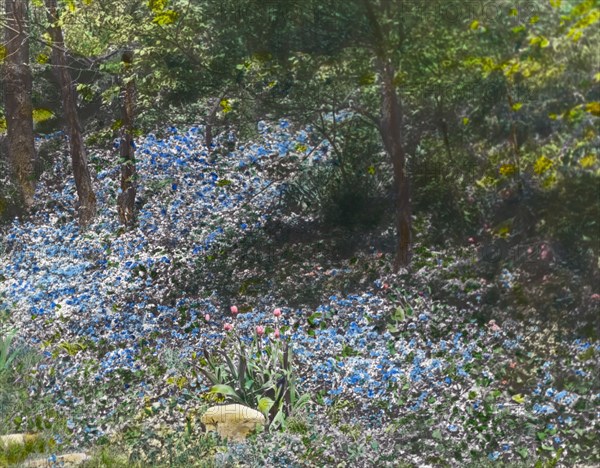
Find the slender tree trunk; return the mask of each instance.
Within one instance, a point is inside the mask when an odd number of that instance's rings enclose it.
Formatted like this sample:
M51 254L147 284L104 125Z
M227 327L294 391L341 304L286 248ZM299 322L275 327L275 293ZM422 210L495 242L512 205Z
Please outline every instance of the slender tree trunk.
M449 161L452 161L452 153L449 136L449 131L447 122L444 113L443 98L437 96L436 100L437 108L438 128L442 136L447 157Z
M57 5L57 0L45 0L48 11L48 18L51 24L49 31L52 41L52 61L55 75L60 87L63 104L64 116L68 131L72 166L79 200L79 220L81 225L85 226L92 220L96 213L96 198L94 193L83 139L81 126L77 111L76 94L68 68L64 46L63 32L58 22Z
M205 144L209 149L212 143L213 137L213 127L216 122L217 118L217 113L220 107L220 104L227 94L229 90L228 87L221 95L216 97L213 103L213 105L206 120L205 131Z
M120 146L121 166L121 192L117 199L119 218L121 223L130 227L135 221L135 212L136 180L135 153L133 136L134 126L134 112L135 84L131 76L127 72L130 68L133 61L133 52L127 51L122 54L122 61L124 65L125 73L123 96L122 119L122 133Z
M406 173L406 157L402 141L402 111L398 94L394 83L395 69L389 58L390 47L386 45L386 39L389 35L390 24L385 22L380 24L370 0L363 0L366 16L371 28L373 42L372 44L376 60L375 65L380 78L381 110L381 120L379 128L385 150L391 161L393 166L397 237L396 256L394 262L394 270L410 265L411 255L412 216L409 180ZM379 8L388 13L393 3L383 1Z
M215 100L207 118L205 128L205 144L210 152L210 147L212 143L213 137L212 129L214 125L216 119L216 115L218 111L221 99L218 96Z
M393 65L379 60L378 67L381 78L381 109L382 113L380 129L385 149L392 162L394 177L394 185L396 208L397 245L394 265L395 270L410 264L411 235L412 231L410 188L409 180L406 173L406 158L401 138L402 113L399 100L393 80L395 72Z
M35 156L32 113L32 76L29 64L29 43L27 27L27 18L28 0L5 0L6 21L5 26L5 39L6 55L4 69L4 103L7 126L8 155L23 197L24 203L27 208L33 205L35 186L33 163Z

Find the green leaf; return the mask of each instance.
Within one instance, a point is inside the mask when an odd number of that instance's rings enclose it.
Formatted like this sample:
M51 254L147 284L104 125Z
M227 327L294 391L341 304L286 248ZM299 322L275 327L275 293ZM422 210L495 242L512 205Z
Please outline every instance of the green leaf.
M233 388L231 386L222 384L217 384L219 385L214 385L209 391L209 393L216 393L228 396L237 396L237 394Z
M41 64L45 64L48 63L49 59L49 57L47 54L41 53L37 55L36 59L35 59L37 63Z
M400 306L398 306L395 311L393 317L394 320L399 321L404 321L406 317L405 314L404 309Z
M258 400L258 410L266 416L267 416L270 410L274 404L275 402L270 398L266 397L263 397Z
M523 459L527 459L529 455L529 452L527 448L519 448L518 450L517 448L517 452L521 457Z
M585 104L585 110L589 113L597 117L600 117L600 102L589 102Z
M435 440L442 440L443 437L441 431L438 429L437 429L433 431L432 436Z
M298 410L302 408L306 405L311 402L311 399L310 394L304 394L294 403L293 404L293 409Z
M272 423L271 421L271 426L275 429L281 428L284 429L285 427L285 415L282 410L279 410L273 419Z
M33 121L36 123L40 123L50 119L55 116L54 115L51 110L43 108L38 108L33 110Z
M512 396L512 400L519 404L522 404L525 400L524 396L521 394L517 394Z
M238 375L237 370L233 362L225 352L223 352L219 353L223 356L228 366L230 371L230 375L232 379L236 380L238 379Z
M166 7L167 3L168 0L149 0L148 2L148 6L150 10L154 13L159 13L163 11Z
M233 108L230 100L228 99L222 99L219 103L223 114L226 114L232 111Z
M10 346L13 339L16 334L16 330L12 330L4 338L0 338L0 372L6 370L12 361L16 357L16 353L8 354Z
M153 22L161 26L168 25L173 23L179 18L179 13L173 10L166 10L156 14L153 20Z
M367 72L360 76L358 82L359 80L359 85L363 86L367 86L375 83L375 78L376 78L375 74L371 72Z
M309 325L314 326L316 325L316 321L322 317L322 313L318 312L315 312L307 318L307 323L308 321Z
M238 368L238 383L239 387L243 389L248 389L244 387L247 383L246 378L247 364L245 356L242 353L239 357Z

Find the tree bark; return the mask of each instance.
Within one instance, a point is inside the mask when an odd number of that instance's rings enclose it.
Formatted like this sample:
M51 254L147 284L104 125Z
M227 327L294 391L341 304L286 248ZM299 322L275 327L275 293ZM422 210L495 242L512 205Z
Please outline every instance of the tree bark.
M205 145L209 151L213 140L213 136L212 129L214 125L216 119L216 115L220 106L221 98L217 97L214 102L212 107L206 120L205 131Z
M375 53L375 65L380 78L381 110L381 119L379 128L385 150L391 161L393 167L397 238L396 254L393 267L397 270L410 264L411 256L412 218L410 185L406 172L406 156L402 142L402 110L394 81L395 69L390 59L390 49L386 44L386 32L389 37L389 23L385 27L385 34L369 0L363 0L366 16L370 26L372 35L372 46ZM388 2L382 2L381 9L388 14L392 5Z
M35 189L35 183L33 165L35 154L32 113L32 76L29 61L29 43L27 27L27 18L28 0L5 0L6 21L5 26L5 39L6 55L4 69L4 103L7 126L7 141L9 159L19 185L25 206L29 208L33 205Z
M220 96L216 96L212 107L206 120L205 129L205 144L209 150L213 140L213 133L212 131L217 119L217 114L219 110L221 102L226 96L229 91L229 88L226 88L221 94Z
M49 31L52 42L52 63L55 75L59 85L63 102L64 117L69 136L70 154L79 201L79 221L82 226L89 224L96 214L96 198L94 192L82 134L82 130L77 108L76 94L68 68L64 45L63 32L58 22L57 5L57 0L45 0L48 12L48 18L51 24Z
M384 63L380 60L378 66L380 75L381 109L382 114L381 119L380 130L385 150L391 160L394 174L394 185L396 212L397 244L394 265L395 270L409 265L411 253L412 216L409 180L406 173L406 158L401 137L402 113L398 96L393 82L395 71L391 63Z
M448 125L445 116L445 112L442 97L436 97L437 113L437 118L438 128L442 136L447 157L448 161L452 161L452 151L450 143L449 132Z
M134 130L134 112L135 84L132 76L128 76L127 72L130 68L133 61L133 52L127 51L122 54L122 62L124 66L125 72L122 113L122 129L120 146L121 166L121 192L118 197L117 201L119 218L121 223L127 226L131 226L135 221L136 173L135 160L135 153L133 136Z

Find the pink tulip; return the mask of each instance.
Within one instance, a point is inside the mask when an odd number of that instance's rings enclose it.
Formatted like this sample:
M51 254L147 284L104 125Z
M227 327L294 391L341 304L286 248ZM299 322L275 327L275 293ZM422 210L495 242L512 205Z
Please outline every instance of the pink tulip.
M541 248L540 257L541 260L547 260L551 258L551 253L547 245L543 244Z
M263 326L258 326L257 325L256 330L257 335L261 336L263 335L265 331Z
M276 328L274 332L274 336L277 340L280 336L280 331L277 327L277 330Z
M231 306L230 309L231 313L235 316L237 313L238 315L238 310L237 306Z
M282 312L280 308L276 308L273 313L275 317L280 317L282 314Z
M591 295L591 299L594 301L600 301L600 294L595 293Z
M231 331L233 329L233 325L229 323L225 323L223 327L225 331Z
M209 321L210 320L210 316L209 314L205 314L204 318L205 318L206 321Z

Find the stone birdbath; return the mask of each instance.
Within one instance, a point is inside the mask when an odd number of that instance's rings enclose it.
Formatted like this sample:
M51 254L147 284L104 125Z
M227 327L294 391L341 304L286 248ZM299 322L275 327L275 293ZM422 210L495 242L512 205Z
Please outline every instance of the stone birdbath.
M217 431L221 437L237 441L243 441L249 433L256 430L260 427L264 426L266 419L264 415L258 411L243 405L237 404L230 404L226 405L214 406L207 410L201 418L201 422L206 426L206 432Z

